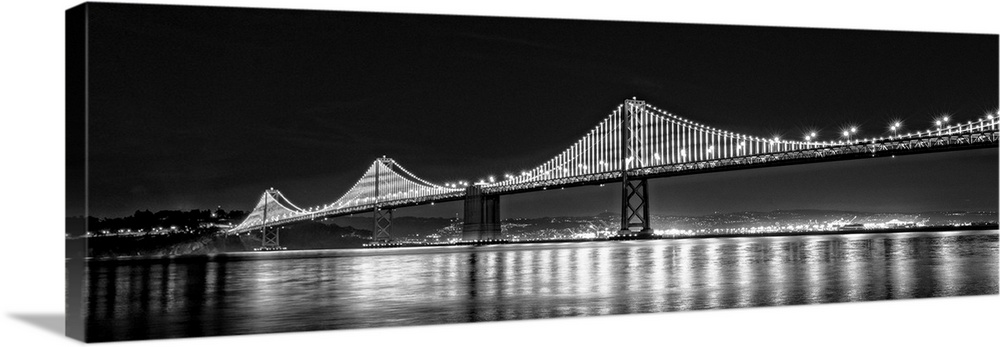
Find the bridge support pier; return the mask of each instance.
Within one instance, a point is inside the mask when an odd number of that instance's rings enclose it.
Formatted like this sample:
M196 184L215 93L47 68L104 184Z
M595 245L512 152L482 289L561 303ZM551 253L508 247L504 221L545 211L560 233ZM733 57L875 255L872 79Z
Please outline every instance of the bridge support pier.
M481 187L477 186L467 187L464 208L464 219L462 233L462 241L472 241L498 239L502 237L500 217L499 199L499 195L484 195L482 191Z
M269 228L265 225L262 230L262 241L261 250L272 250L280 248L279 239L279 232L278 227L273 227Z
M376 207L373 212L374 221L373 230L373 242L379 242L383 243L391 241L392 221L393 209L388 209L384 210Z
M647 179L635 180L629 180L625 177L622 184L622 206L621 229L618 235L632 235L632 227L640 227L639 234L650 235L654 232L650 227L649 218L648 191Z

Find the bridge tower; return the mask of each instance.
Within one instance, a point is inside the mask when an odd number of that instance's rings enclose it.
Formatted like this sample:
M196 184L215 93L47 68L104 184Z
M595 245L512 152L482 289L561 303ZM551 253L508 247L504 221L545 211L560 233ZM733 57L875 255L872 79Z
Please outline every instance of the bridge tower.
M276 227L272 227L269 231L267 224L267 212L268 200L272 199L273 187L264 193L264 200L262 217L262 239L261 250L269 250L280 249L279 238L279 229Z
M485 195L479 185L474 185L466 188L464 204L464 218L462 232L462 237L463 241L472 241L498 239L502 237L501 230L499 199L499 195Z
M392 238L391 234L392 228L392 219L393 209L381 209L379 205L380 187L381 169L383 166L391 170L394 162L384 156L376 160L380 163L375 167L375 180L374 184L375 190L375 202L373 210L373 242L389 242Z
M633 99L626 99L623 105L621 132L621 138L622 160L621 164L622 188L622 206L621 229L618 235L628 235L633 233L631 227L640 227L639 233L648 235L653 233L649 223L648 188L647 179L629 180L629 167L641 167L640 161L644 158L639 158L639 149L632 147L642 145L634 133L632 117L638 117L645 109L645 101Z

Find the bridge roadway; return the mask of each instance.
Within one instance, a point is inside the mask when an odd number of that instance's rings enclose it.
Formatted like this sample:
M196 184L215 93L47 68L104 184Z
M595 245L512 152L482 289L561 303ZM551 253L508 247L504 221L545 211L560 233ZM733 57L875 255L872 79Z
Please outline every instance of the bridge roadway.
M997 147L1000 140L1000 130L987 130L965 133L935 135L902 139L888 139L884 140L781 152L756 154L730 158L704 160L693 162L653 166L628 170L627 175L629 179L649 179L749 169L815 163L897 156ZM605 172L506 186L493 186L484 188L484 194L505 195L560 188L622 182L622 172Z
M684 163L660 165L628 170L626 174L630 180L641 180L679 176L792 165L885 157L988 148L996 148L1000 142L1000 131L991 129L948 134L932 134L920 137L892 138L781 152L765 153L718 159L711 159ZM544 190L622 182L622 171L611 171L509 185L492 185L482 187L482 195L498 196L524 193ZM465 200L468 190L410 199L402 199L378 202L378 208L384 210ZM267 223L268 228L302 221L337 217L370 212L376 208L375 204L362 204L333 211L326 211L298 216ZM261 229L261 225L244 229L239 232Z

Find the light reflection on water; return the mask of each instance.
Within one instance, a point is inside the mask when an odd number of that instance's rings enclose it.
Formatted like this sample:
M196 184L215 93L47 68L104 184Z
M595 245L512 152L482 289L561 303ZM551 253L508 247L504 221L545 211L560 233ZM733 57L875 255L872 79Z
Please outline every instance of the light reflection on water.
M998 231L968 231L956 232L611 242L567 244L500 245L469 248L405 249L365 251L331 251L314 258L217 261L89 263L86 302L89 338L97 341L464 322L818 303L998 293Z

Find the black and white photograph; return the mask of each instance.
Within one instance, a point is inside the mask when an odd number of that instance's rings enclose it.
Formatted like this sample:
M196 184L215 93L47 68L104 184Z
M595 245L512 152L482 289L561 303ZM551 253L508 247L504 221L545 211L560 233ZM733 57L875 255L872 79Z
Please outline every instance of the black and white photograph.
M64 24L65 114L51 117L65 126L64 180L49 183L65 187L65 232L52 247L64 247L64 335L87 343L319 331L385 330L368 336L482 323L567 320L567 328L590 319L644 319L700 312L708 323L735 310L744 321L778 307L860 307L888 301L933 302L951 297L996 297L1000 292L1000 168L1000 36L996 31L848 28L759 23L747 24L490 13L463 14L328 7L324 9L115 3L85 3L65 7ZM522 325L496 325L489 335L516 334ZM851 320L830 325L831 335L850 334ZM758 331L780 336L784 329L776 324ZM11 312L12 317L28 323L39 317ZM620 325L609 334L632 335Z

